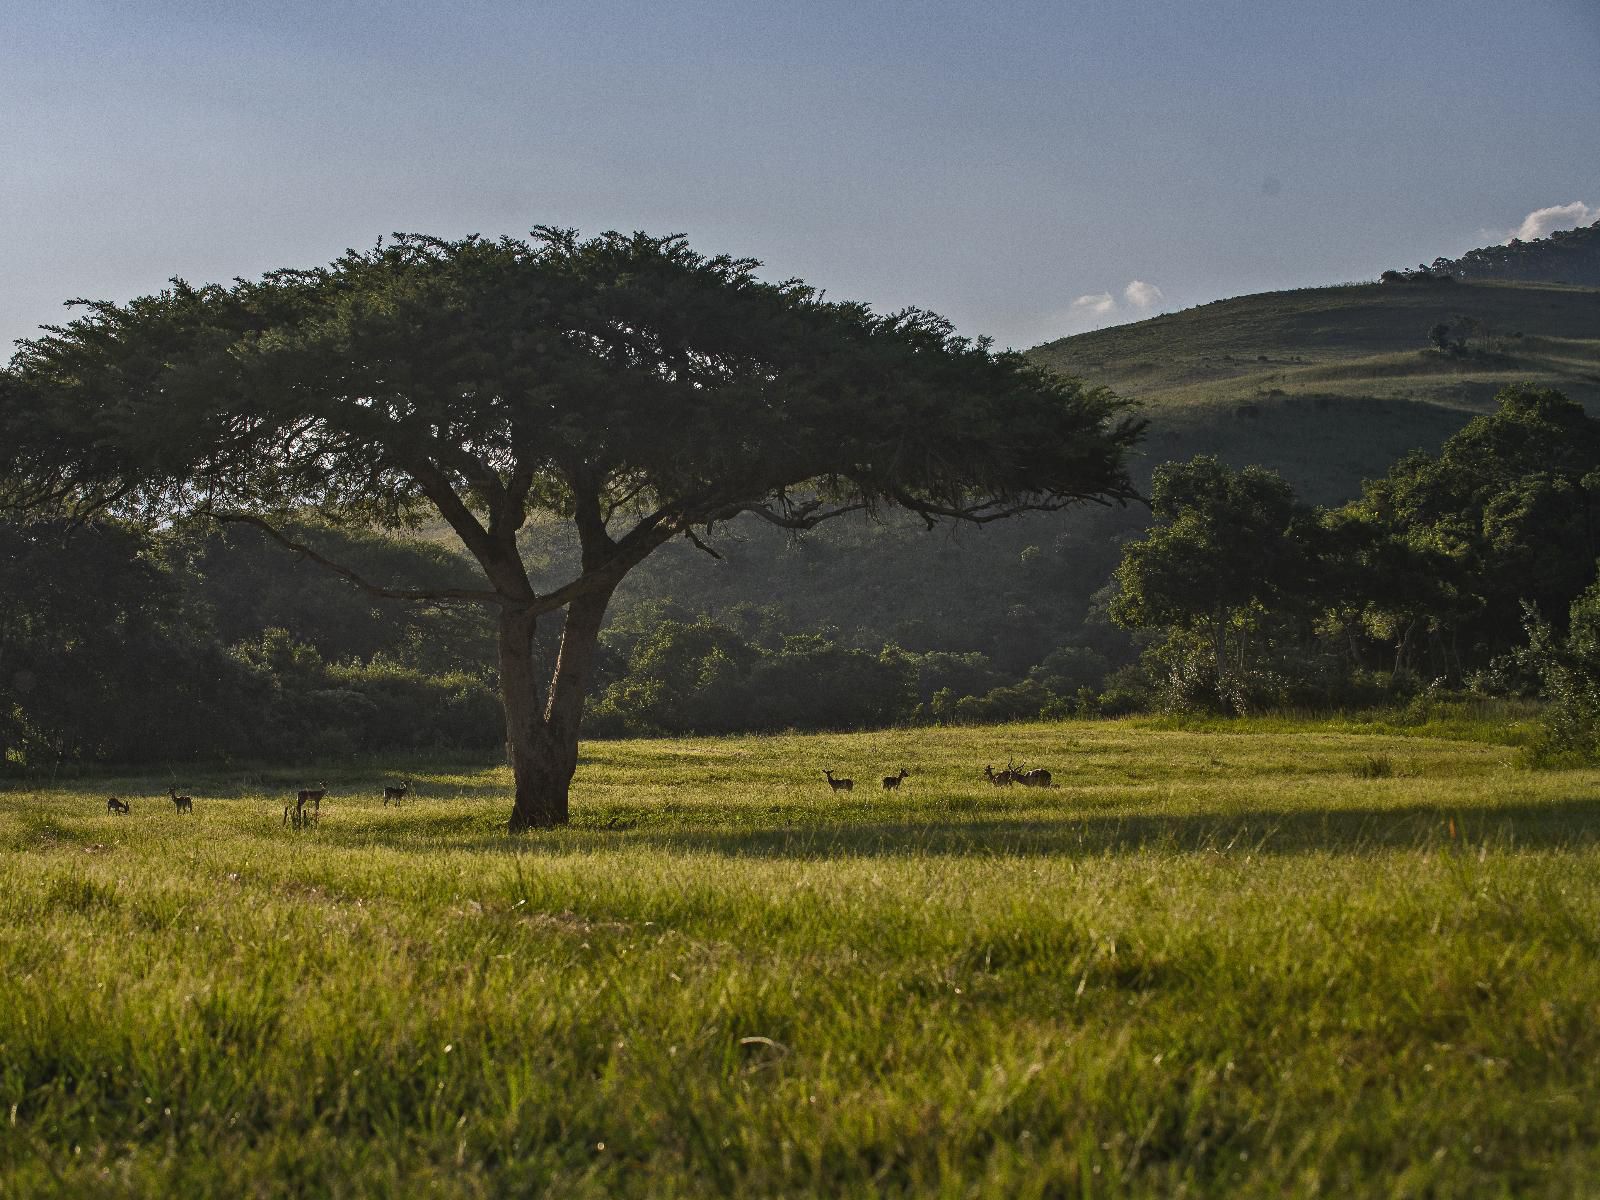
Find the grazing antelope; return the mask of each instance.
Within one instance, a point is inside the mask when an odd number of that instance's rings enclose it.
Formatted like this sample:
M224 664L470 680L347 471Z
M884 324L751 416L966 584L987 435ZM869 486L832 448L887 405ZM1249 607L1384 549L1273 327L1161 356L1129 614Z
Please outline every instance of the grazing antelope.
M1017 773L1016 778L1017 782L1024 786L1047 788L1051 786L1051 773L1046 769L1038 768L1024 773Z
M898 775L883 777L881 782L883 790L894 790L898 788L903 780L909 775L909 771L902 767Z
M192 797L178 794L175 787L169 787L169 793L177 813L193 813L193 802Z
M297 830L320 823L320 794L313 790L301 791L295 805L285 805L283 824Z
M107 810L108 814L112 813L129 814L131 810L129 804L118 798L114 796L107 799Z
M841 791L850 792L853 788L853 779L847 778L835 778L830 770L824 769L824 774L832 790L837 793Z
M984 776L994 787L1006 787L1011 786L1015 778L1014 773L1010 768L997 774L989 764L984 767Z
M386 785L384 791L384 806L387 807L391 801L398 807L409 792L412 782L408 779L401 782L399 786Z

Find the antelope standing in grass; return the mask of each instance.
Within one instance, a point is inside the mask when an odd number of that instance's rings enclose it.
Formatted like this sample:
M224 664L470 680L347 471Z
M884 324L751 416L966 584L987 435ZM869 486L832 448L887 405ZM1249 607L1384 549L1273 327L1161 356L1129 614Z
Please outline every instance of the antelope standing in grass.
M321 782L316 789L301 789L298 793L299 806L303 808L307 804L311 804L316 810L320 812L320 800L325 796L327 789L326 782Z
M282 824L298 829L319 823L320 817L319 805L321 793L314 790L301 790L295 805L286 805Z
M898 789L902 781L909 775L909 771L902 767L898 775L883 777L881 782L883 790L894 790Z
M169 787L169 793L177 813L193 813L193 801L191 796L179 795L175 787Z
M384 789L384 806L387 807L391 801L398 807L407 795L411 786L411 780L403 780L399 786L386 785Z
M1017 773L1015 777L1018 783L1024 786L1049 788L1051 784L1052 774L1046 769L1042 768L1037 768L1030 771Z
M112 813L129 814L131 810L129 804L113 795L107 799L107 810L108 814Z
M830 770L824 769L824 774L832 790L836 793L841 791L850 792L853 788L853 779L847 778L835 778Z
M986 765L984 769L984 776L995 787L1010 787L1015 779L1014 773L1009 767L1004 771L996 773L990 765Z

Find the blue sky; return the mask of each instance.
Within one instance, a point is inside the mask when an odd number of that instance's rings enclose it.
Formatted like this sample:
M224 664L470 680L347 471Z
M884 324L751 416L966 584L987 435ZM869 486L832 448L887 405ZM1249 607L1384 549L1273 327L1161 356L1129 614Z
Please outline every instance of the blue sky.
M1252 291L1353 280L1506 238L1534 210L1577 204L1561 222L1600 219L1600 0L1147 0L967 3L815 2L545 3L23 2L8 6L0 66L0 347L61 317L70 296L121 299L158 289L173 274L201 282L319 263L389 232L520 234L536 224L687 233L698 249L760 257L770 277L795 277L885 310L916 304L1018 348L1097 325Z

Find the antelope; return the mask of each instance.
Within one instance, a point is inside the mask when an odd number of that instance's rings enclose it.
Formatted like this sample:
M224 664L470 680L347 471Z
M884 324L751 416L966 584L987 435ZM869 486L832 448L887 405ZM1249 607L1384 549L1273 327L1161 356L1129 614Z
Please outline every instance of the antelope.
M1047 769L1037 768L1031 771L1016 774L1017 781L1024 786L1047 788L1051 786L1051 774Z
M882 788L885 790L893 790L898 789L902 781L909 775L909 771L902 767L898 775L893 776L882 777Z
M1015 778L1014 772L1010 768L997 774L989 764L984 767L984 776L994 787L1006 787L1011 786Z
M325 796L327 788L326 782L321 782L316 789L301 789L298 793L298 800L301 807L309 803L320 811L320 800Z
M193 813L193 804L192 797L178 794L175 787L169 787L169 793L177 813Z
M835 778L830 770L825 769L823 772L832 790L837 793L841 791L850 792L853 788L853 779L847 778Z
M320 793L310 790L299 792L299 797L294 805L285 805L283 824L298 829L320 823Z
M129 804L113 795L107 799L107 814L114 813L129 814L131 810Z
M411 786L411 782L409 779L401 782L399 786L386 785L384 789L384 806L387 807L391 801L398 807L406 796Z

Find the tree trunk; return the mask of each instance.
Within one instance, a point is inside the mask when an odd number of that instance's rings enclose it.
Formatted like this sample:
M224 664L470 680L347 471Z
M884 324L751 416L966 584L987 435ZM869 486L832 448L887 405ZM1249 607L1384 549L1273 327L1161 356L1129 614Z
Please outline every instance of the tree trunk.
M525 610L504 610L500 625L500 676L507 731L507 753L515 783L515 800L508 828L514 833L566 824L569 819L569 788L578 761L578 738L584 701L599 633L611 592L607 590L574 599L567 608L559 654L544 709L541 713L532 649L537 618Z

